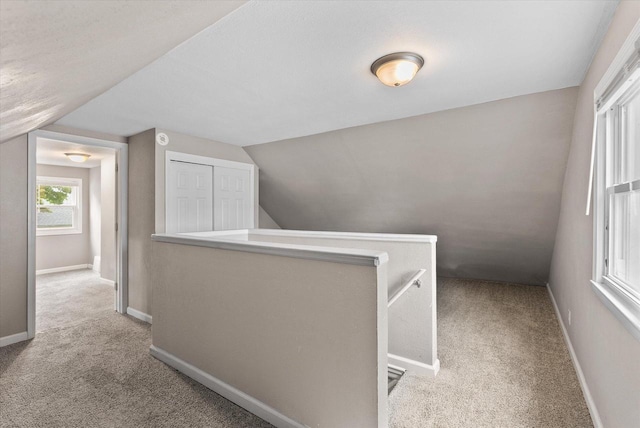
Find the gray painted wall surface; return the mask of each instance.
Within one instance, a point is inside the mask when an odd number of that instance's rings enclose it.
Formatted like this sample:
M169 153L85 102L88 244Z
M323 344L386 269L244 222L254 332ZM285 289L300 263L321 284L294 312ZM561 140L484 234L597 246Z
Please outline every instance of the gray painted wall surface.
M155 231L155 130L152 129L129 138L129 154L128 229L128 272L129 306L151 315L151 286L150 271L153 258L151 243L151 236Z
M93 265L95 257L100 257L101 249L101 167L94 167L89 170L89 193L90 197L89 206L90 249L91 253L90 256ZM94 264L93 269L99 272L101 267Z
M115 167L116 157L114 155L106 157L102 160L100 170L101 177L100 181L101 191L101 235L100 239L101 263L100 276L106 280L116 281L117 254L116 233L115 227L116 219L116 176Z
M379 266L364 266L183 245L153 242L154 259L152 273L154 292L153 344L262 402L305 426L318 427L386 428L388 424L386 378L387 355L386 292L386 263Z
M92 263L91 250L90 217L90 169L82 168L47 165L38 164L37 169L37 176L78 178L82 179L82 234L43 235L36 237L36 270L48 269Z
M164 232L164 185L165 151L173 151L253 164L252 160L242 148L231 145L164 130L152 129L129 138L129 306L152 316L152 289L151 268L154 255L151 243L151 234ZM156 131L166 133L169 137L169 145L163 147L155 143ZM256 175L256 221L258 221L258 188Z
M438 235L438 273L443 276L477 278L541 285L547 281L559 210L562 182L570 139L577 93L577 88L566 88L436 113L244 148L260 167L261 204L282 228L293 229L430 234Z
M280 227L262 207L260 205L259 210L259 221L258 226L259 228L274 229L281 229Z
M387 252L389 259L387 266L387 300L401 288L419 269L428 271L421 277L422 287L413 287L388 309L388 353L411 359L432 366L437 362L437 328L436 276L434 270L437 244L412 242L376 241L371 239L361 240L356 238L340 239L317 237L279 236L252 234L250 240L325 247L366 249Z
M4 143L0 144L0 338L27 331L27 215L28 211L27 200L28 181L27 170L27 135L22 135Z
M593 91L634 26L640 17L640 2L625 2L620 3L609 29L580 88L573 132L572 144L565 175L562 203L556 241L551 268L550 286L559 308L590 392L604 427L631 427L640 425L640 344L597 298L589 283L592 273L593 217L585 215L593 124ZM568 321L568 310L572 310L572 325Z

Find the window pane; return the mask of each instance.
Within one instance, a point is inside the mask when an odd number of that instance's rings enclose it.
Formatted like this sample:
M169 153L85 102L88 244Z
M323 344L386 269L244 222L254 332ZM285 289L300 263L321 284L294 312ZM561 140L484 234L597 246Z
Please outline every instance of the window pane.
M622 175L622 181L627 182L640 179L640 90L637 90L635 94L625 105L625 116L623 126L623 136L624 140L622 145L624 164Z
M613 276L625 283L640 294L640 190L631 192L619 193L610 195L610 223L609 246L609 275Z
M77 186L69 186L49 185L39 184L38 187L37 194L39 199L38 204L41 205L58 205L75 206L77 198Z
M48 206L46 207L39 207L37 211L37 228L42 229L69 228L74 227L74 207L68 206Z

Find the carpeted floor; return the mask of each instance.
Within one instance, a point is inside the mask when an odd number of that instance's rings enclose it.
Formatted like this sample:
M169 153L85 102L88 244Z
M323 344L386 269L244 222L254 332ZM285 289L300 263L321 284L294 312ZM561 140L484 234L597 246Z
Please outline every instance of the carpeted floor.
M550 427L567 428L592 426L590 416L546 288L479 281L438 278L438 346L441 369L436 378L428 379L405 373L390 395L390 426L396 428L449 427Z
M113 287L101 280L99 274L89 269L84 269L36 276L36 329L38 333L53 328L65 327L87 321L98 317L102 317L113 314L115 306L115 291Z
M118 315L113 309L113 288L100 282L96 275L89 271L74 271L64 273L39 276L37 286L37 313L38 333L32 341L0 348L0 427L246 427L256 428L272 426L150 356L151 326L130 317Z
M440 373L434 380L405 374L390 395L391 427L590 427L591 421L545 288L460 280L440 279L438 291ZM270 425L151 357L148 352L151 339L149 325L113 312L113 290L107 286L107 292L83 296L91 308L74 319L72 312L63 310L50 320L38 318L44 326L32 341L0 348L0 427L266 427ZM57 307L72 301L74 286L87 280L70 274L56 274L49 277L60 289L46 293L38 291L39 310L49 303Z

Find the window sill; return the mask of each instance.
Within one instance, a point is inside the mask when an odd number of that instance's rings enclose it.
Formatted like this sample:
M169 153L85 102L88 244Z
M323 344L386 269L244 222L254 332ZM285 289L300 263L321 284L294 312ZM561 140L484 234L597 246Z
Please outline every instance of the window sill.
M69 235L78 234L82 234L82 230L74 229L64 229L60 230L36 230L36 237L45 236Z
M591 286L595 293L602 302L634 337L640 341L640 305L630 296L618 288L608 284L605 280L598 282L591 280Z

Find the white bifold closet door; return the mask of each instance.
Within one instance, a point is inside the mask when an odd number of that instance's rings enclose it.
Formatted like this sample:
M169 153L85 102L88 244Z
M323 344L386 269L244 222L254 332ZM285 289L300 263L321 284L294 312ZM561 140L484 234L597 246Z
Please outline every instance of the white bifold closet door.
M250 176L250 171L245 169L238 169L216 166L214 169L214 226L215 230L245 229L253 227L253 209Z
M170 161L167 173L168 177L167 196L167 206L166 233L172 233L209 231L213 229L213 166L174 161Z

